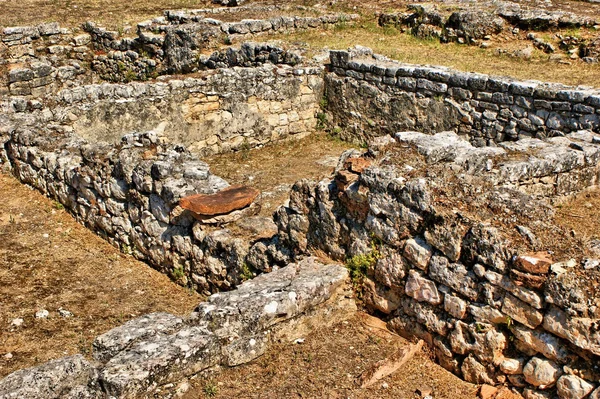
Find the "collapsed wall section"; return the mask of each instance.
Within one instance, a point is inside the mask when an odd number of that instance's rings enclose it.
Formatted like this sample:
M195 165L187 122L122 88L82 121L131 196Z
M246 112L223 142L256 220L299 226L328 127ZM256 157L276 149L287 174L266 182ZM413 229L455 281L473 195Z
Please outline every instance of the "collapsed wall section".
M280 208L276 214L280 240L297 254L322 251L336 259L344 259L366 306L386 320L390 328L407 337L417 337L427 342L442 366L471 382L479 384L507 384L521 390L527 398L582 397L590 393L600 382L596 365L600 359L600 339L597 326L600 321L599 270L582 268L578 261L564 259L578 244L553 222L554 209L550 202L560 194L576 192L599 180L600 145L591 143L599 137L588 131L549 140L527 139L494 147L474 147L451 131L432 135L403 131L394 139L383 137L376 140L367 153L347 152L341 159L334 179L318 182L300 181L293 188L289 206ZM574 396L575 386L582 387L583 396ZM580 257L595 256L584 249Z
M597 89L573 87L532 81L517 81L512 79L472 73L459 72L448 68L403 64L372 53L370 49L359 48L349 51L334 51L330 53L332 73L326 74L325 89L332 126L339 126L339 134L344 138L366 141L371 137L391 134L404 130L415 130L430 133L452 130L469 137L473 144L480 146L527 137L541 138L559 136L582 129L587 129L597 132L600 128L600 93Z
M236 290L211 296L206 302L200 303L191 315L180 317L166 313L152 313L132 320L97 337L93 343L92 360L88 361L81 354L54 360L32 368L17 371L0 380L0 398L41 399L110 398L172 398L185 393L186 379L220 366L229 367L246 363L260 356L275 342L290 342L317 328L326 327L350 317L356 309L347 279L347 272L342 266L333 264L325 265L313 258L307 258L274 272L260 276L239 286Z

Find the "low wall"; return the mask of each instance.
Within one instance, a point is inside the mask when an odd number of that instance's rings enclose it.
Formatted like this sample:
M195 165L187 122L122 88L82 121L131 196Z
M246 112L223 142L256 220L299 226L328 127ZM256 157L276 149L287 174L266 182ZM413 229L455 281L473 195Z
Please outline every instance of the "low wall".
M308 258L296 264L291 264L279 270L259 277L228 293L214 295L202 302L189 317L179 317L165 313L152 313L130 321L96 338L93 344L93 360L89 361L78 355L58 359L39 366L14 372L0 381L0 398L41 399L98 398L114 397L123 398L169 398L186 391L184 387L187 378L220 365L225 367L240 365L261 356L273 342L290 342L317 328L328 326L350 317L356 309L347 280L347 271L339 265L323 265L314 258Z
M407 132L397 134L397 144L391 139L379 138L366 154L347 152L341 159L334 179L318 182L300 181L293 187L289 206L280 208L276 214L280 241L298 254L322 251L335 259L345 260L364 303L387 321L390 328L409 338L417 337L427 342L441 365L470 382L489 385L505 384L517 388L528 398L583 398L598 386L600 379L595 366L600 360L600 339L597 331L600 315L595 287L600 281L598 270L582 268L582 259L566 261L565 254L578 244L552 222L554 211L547 201L557 198L556 194L576 192L599 180L600 146L591 143L596 136L588 132L569 138L558 138L547 141L527 139L494 147L475 148L452 132L435 135ZM553 262L547 253L529 253L552 249L555 259L567 262Z
M228 186L226 181L210 173L208 165L178 147L165 144L155 132L127 135L121 145L91 143L71 133L23 128L13 131L5 147L12 172L23 182L29 184L59 202L81 222L122 250L150 263L154 267L180 283L205 294L228 289L253 276L253 272L263 271L286 264L287 257L276 250L269 239L245 240L233 236L226 230L216 229L198 221L178 206L179 198L198 193L212 194Z
M325 92L332 126L341 126L340 136L364 141L370 137L392 134L404 130L414 130L431 133L447 130L454 130L469 137L473 143L479 146L527 137L540 138L558 136L581 129L600 130L600 93L597 89L580 88L530 81L523 81L472 73L464 73L446 68L403 64L372 54L369 49L359 48L357 51L331 51L331 72L325 76Z
M91 141L118 143L122 135L132 131L144 131L153 129L160 125L164 136L173 143L182 145L201 156L236 150L252 148L276 141L306 136L315 130L317 123L316 116L322 92L322 68L295 68L267 63L254 68L240 68L222 69L199 78L131 85L95 85L60 91L56 96L57 104L70 118L69 122L78 135Z

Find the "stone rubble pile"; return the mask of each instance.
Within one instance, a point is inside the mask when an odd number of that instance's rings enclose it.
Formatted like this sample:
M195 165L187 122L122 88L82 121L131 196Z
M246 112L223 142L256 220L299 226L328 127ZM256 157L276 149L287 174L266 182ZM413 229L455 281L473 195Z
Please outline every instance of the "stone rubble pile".
M551 223L553 211L546 201L557 195L551 189L532 190L532 176L570 174L573 180L592 172L594 181L599 177L598 135L582 132L568 139L542 141L526 139L495 148L475 148L452 133L442 133L432 136L411 132L396 134L396 140L380 137L365 155L351 149L342 156L333 180L315 182L304 180L294 184L289 205L276 212L280 241L298 254L320 250L336 259L346 259L349 265L361 264L366 272L362 275L354 269L353 276L363 288L363 298L367 306L385 315L389 327L405 336L422 338L433 349L439 364L470 382L489 385L504 384L520 389L526 398L583 398L595 389L600 395L600 337L597 332L600 321L600 300L595 288L600 282L600 271L578 267L576 262L554 263L548 252L531 252L545 249L537 235L557 230ZM572 188L576 192L590 182L584 177L584 184ZM589 155L590 171L582 162ZM560 241L570 239L558 233Z
M166 313L153 313L130 321L96 338L93 345L93 360L89 361L79 354L55 360L39 366L14 372L0 381L0 399L126 398L173 397L173 391L186 379L216 366L234 366L248 362L262 355L273 342L292 341L316 327L328 326L350 317L356 309L347 280L347 270L339 265L325 265L310 257L240 285L235 291L213 295L199 305L189 317L182 318Z
M437 38L444 42L456 42L470 44L479 44L482 40L501 33L518 29L541 31L562 28L592 27L600 24L600 18L593 18L563 11L550 11L539 8L532 8L511 2L482 2L467 5L459 4L439 6L435 4L411 4L405 13L381 13L378 20L379 26L392 26L402 29L410 29L413 35L424 38L431 37Z

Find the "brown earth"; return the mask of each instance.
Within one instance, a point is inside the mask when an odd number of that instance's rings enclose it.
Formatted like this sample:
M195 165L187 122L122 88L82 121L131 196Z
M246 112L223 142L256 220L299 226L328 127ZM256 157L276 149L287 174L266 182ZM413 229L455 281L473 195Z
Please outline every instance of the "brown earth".
M247 185L257 189L261 192L257 200L261 207L261 214L266 216L270 214L289 197L289 190L296 181L305 178L320 180L331 175L342 152L350 148L356 148L351 144L331 137L323 133L317 133L303 139L273 144L266 147L213 156L205 159L210 166L211 172L225 179L231 184Z
M397 371L370 387L361 389L356 381L363 372L408 344L406 340L386 330L385 323L359 312L356 317L327 329L316 331L305 337L301 344L281 344L253 362L238 367L221 370L217 376L200 378L191 381L192 388L183 399L210 398L309 398L351 399L368 398L395 399L422 398L416 391L431 388L433 397L437 399L469 399L477 397L478 386L465 382L434 363L426 349L419 352Z
M89 354L94 337L138 316L152 312L165 311L180 315L188 314L201 299L199 295L175 284L164 275L118 250L77 222L56 203L20 183L13 177L0 173L0 378L15 370L36 365L52 359L77 353ZM35 319L34 314L41 309L47 309L51 314L47 319ZM66 318L59 316L58 308L72 312L74 316ZM12 320L20 317L25 321L21 327L12 326Z

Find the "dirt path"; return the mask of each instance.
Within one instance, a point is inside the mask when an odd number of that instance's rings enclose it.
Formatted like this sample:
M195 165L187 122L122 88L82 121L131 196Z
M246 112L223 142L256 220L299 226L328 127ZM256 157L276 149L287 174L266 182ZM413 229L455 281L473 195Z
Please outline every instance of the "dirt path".
M410 399L422 397L415 392L430 386L434 399L466 399L477 398L478 386L464 382L433 362L425 350L421 351L395 373L381 380L372 387L360 389L355 381L363 371L407 344L406 340L385 330L384 325L361 313L355 318L326 329L312 333L300 344L287 344L276 347L252 363L224 370L213 378L204 378L191 381L192 389L185 395L184 399L213 398L315 398L341 399L352 398Z
M51 200L21 184L12 177L0 173L0 378L15 370L36 365L51 359L77 353L89 355L91 343L94 337L134 317L151 312L166 311L182 315L190 312L201 299L198 295L172 283L168 277L152 269L147 265L123 254L77 222ZM49 317L44 319L35 318L35 313L43 309L49 310ZM74 317L61 317L58 312L59 307L73 313ZM14 319L23 319L23 324L18 327L12 324Z

